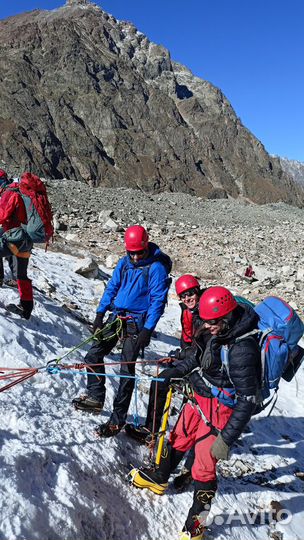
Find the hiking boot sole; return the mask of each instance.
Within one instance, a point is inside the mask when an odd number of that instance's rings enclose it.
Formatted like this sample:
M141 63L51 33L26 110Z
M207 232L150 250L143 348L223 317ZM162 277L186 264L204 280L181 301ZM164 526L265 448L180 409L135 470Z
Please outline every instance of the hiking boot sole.
M140 475L144 474L139 469L135 468L130 471L131 481L130 479L131 484L138 488L143 489L147 489L158 495L163 495L168 487L168 483L160 484L155 483L152 479L148 479L148 477L144 478L144 477Z
M179 538L179 540L203 540L204 538L204 532L200 533L194 537L189 534L191 533L185 532L181 532Z
M104 426L103 425L95 428L93 433L95 437L95 438L99 439L106 438L114 437L114 436L118 435L123 428L124 427L123 425L111 430L111 429L104 428Z
M129 424L126 424L125 429L126 434L132 439L137 441L138 443L143 445L152 443L151 442L152 434L150 433L148 429L146 433L139 433L129 428Z
M84 412L97 415L101 413L102 412L102 408L94 408L96 409L82 407L82 406L73 403L75 410L82 412Z
M96 406L85 404L85 398L75 398L72 402L72 404L76 410L83 412L87 412L93 414L99 414L102 412L103 408L103 404L97 405Z

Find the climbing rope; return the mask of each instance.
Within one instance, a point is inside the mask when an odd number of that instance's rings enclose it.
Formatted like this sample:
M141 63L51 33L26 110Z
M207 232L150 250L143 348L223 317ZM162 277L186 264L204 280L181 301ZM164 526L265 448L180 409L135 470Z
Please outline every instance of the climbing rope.
M0 381L11 380L10 382L0 388L0 392L7 390L12 387L19 383L23 382L38 373L39 368L6 368L0 367Z
M53 362L59 363L65 358L69 355L78 350L84 346L92 341L110 341L115 337L119 337L121 334L123 326L123 317L118 317L109 323L108 323L102 328L98 330L92 335L87 338L75 346L59 357L57 357ZM116 325L116 329L109 335L106 334L113 329Z
M145 376L117 374L107 374L103 372L95 372L93 368L99 365L108 366L123 364L135 364L137 361L112 362L101 364L86 364L82 363L74 364L64 364L58 363L57 359L49 362L44 366L36 368L14 368L0 367L0 381L10 380L10 382L0 388L0 393L30 378L36 374L43 371L53 375L57 374L68 373L75 375L84 375L88 376L93 375L100 377L117 378L127 378L135 380L135 386L137 386L139 382L145 380L162 382L165 379L149 376ZM143 361L138 363L153 364L159 362L159 360L154 361Z

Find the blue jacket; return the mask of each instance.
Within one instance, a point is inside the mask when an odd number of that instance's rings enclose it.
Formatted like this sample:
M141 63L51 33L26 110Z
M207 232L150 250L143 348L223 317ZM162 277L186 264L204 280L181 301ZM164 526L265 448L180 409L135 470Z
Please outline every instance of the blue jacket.
M132 264L129 254L120 259L116 267L97 308L97 313L104 313L109 309L115 313L126 312L134 316L134 319L143 322L139 325L151 330L153 330L164 311L170 282L166 268L158 259L161 254L161 250L156 244L149 242L149 254L148 258L141 260L136 264ZM148 266L150 268L144 272L143 268Z

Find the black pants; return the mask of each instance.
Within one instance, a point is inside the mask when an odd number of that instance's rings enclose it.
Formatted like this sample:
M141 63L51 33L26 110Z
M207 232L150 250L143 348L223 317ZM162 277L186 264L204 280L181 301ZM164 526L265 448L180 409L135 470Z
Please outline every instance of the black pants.
M164 408L166 400L167 393L169 388L170 382L172 378L178 378L181 376L178 368L174 367L169 367L162 371L159 375L160 378L165 378L165 381L163 382L152 381L150 388L149 396L149 400L147 414L146 418L145 427L151 431L159 432L160 427ZM155 423L154 420L154 415L155 417Z
M140 351L137 345L137 336L140 329L133 321L128 321L125 328L125 335L121 357L120 380L118 391L114 400L113 407L113 411L110 420L113 424L122 425L125 423L135 383L134 378L127 378L135 375L135 363ZM102 402L105 400L106 390L105 377L96 375L89 373L105 373L104 361L104 357L109 354L118 341L118 337L116 336L109 338L111 331L109 331L108 339L95 342L87 354L84 360L86 364L102 364L95 367L87 368L88 377L87 382L87 390L89 396ZM131 362L135 362L132 364L125 364L122 362Z
M11 279L12 279L16 280L17 276L17 259L15 256L11 255L4 258L7 260L11 273ZM0 258L0 279L2 279L3 281L4 275L3 258Z

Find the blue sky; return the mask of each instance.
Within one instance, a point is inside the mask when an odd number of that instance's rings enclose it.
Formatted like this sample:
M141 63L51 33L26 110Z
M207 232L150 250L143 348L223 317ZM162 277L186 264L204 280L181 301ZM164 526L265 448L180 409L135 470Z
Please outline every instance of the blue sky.
M270 153L304 161L304 108L303 104L304 84L304 0L125 0L97 0L96 3L119 19L130 21L151 40L166 46L170 51L173 59L186 65L197 75L221 88L242 121L261 141ZM51 9L64 5L64 0L11 0L0 7L0 18L36 8Z

